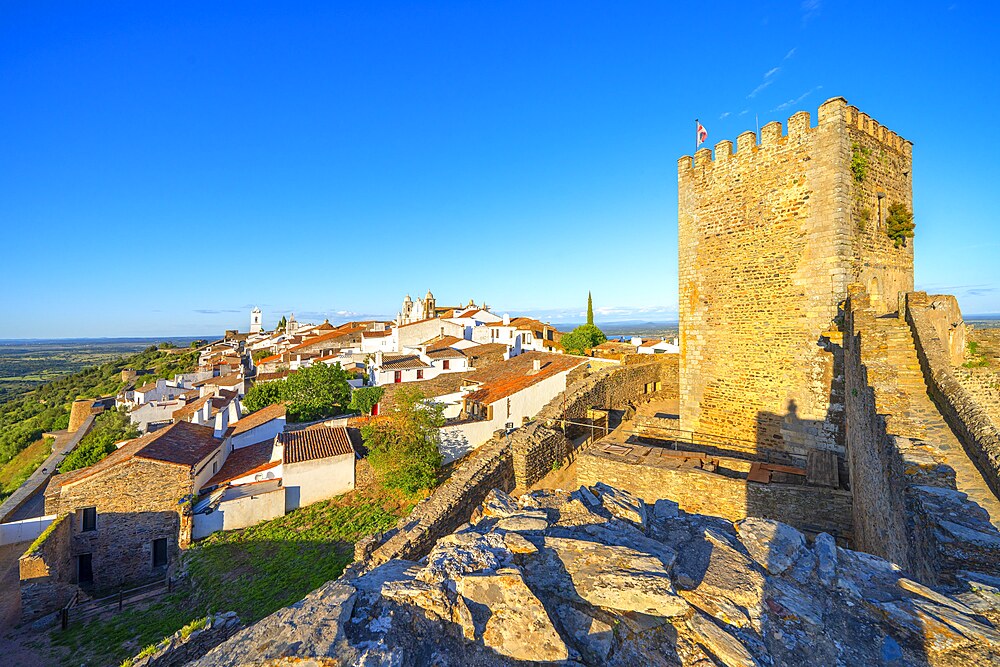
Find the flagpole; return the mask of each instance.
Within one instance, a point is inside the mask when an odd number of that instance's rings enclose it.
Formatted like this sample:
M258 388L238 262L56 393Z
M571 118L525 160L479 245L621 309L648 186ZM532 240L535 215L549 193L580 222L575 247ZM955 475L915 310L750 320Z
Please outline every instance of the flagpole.
M699 119L696 118L696 143L695 152L697 152L698 148L698 130L700 123Z

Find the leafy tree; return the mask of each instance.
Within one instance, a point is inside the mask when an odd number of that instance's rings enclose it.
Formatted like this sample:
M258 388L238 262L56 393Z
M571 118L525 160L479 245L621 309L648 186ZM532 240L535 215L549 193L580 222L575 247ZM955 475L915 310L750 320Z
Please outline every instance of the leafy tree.
M443 459L438 448L439 434L438 428L444 424L443 406L436 404L427 405L422 402L425 397L418 388L401 387L394 395L394 406L392 410L368 422L361 430L370 464L385 487L402 489L408 493L433 488Z
M900 202L895 202L889 206L886 222L886 233L894 242L895 247L905 246L907 238L913 237L915 225L913 221L913 214L907 210L906 205Z
M272 382L260 382L253 385L246 393L242 401L243 407L250 412L254 412L282 400L282 389L283 381L274 381Z
M592 298L591 292L588 291L587 319L587 325L594 326L594 316Z
M363 415L370 415L373 409L380 401L384 393L384 387L361 387L353 391L350 403L348 407L352 410L357 411Z
M251 353L251 356L255 364L260 362L258 361L269 356L272 356L272 352L270 348L263 348L265 349L256 350Z
M106 411L97 416L91 430L83 437L78 445L63 461L58 470L63 473L85 467L96 463L115 450L115 443L140 436L139 431L131 422L127 413L124 409Z
M571 332L562 336L559 342L563 347L567 353L576 354L583 354L589 349L606 341L607 337L598 327L592 324L585 324L577 327Z
M288 403L288 413L291 421L309 421L339 414L348 403L350 396L347 373L342 369L339 363L332 365L317 363L291 374L281 384L282 399Z

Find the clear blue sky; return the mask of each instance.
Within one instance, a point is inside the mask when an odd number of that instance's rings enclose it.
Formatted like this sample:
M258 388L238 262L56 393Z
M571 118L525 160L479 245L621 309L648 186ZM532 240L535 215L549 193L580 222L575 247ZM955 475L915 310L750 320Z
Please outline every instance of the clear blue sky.
M548 2L348 3L56 3L0 2L0 223L5 243L0 268L0 338L204 334L247 325L249 307L260 304L270 325L285 311L306 319L392 316L405 292L421 296L430 286L441 303L484 299L496 308L564 321L578 318L592 289L599 320L675 319L677 295L676 159L692 151L695 116L709 129L708 145L764 124L840 95L914 143L917 288L957 294L965 313L1000 313L996 188L1000 175L992 139L999 99L994 3L832 2L630 3Z

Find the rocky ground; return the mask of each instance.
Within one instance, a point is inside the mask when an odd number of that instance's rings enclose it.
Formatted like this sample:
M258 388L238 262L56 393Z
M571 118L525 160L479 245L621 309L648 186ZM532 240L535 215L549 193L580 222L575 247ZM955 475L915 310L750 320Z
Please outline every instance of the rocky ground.
M567 665L1000 665L1000 634L992 624L1000 619L1000 580L970 573L957 588L944 593L921 586L885 560L837 547L830 535L820 534L810 545L797 530L775 521L750 518L735 524L721 519L679 512L676 505L664 500L651 507L623 491L601 485L572 492L541 490L515 498L494 490L468 524L438 542L426 559L418 562L394 560L367 572L360 564L300 601L245 629L192 665L512 665L528 663Z

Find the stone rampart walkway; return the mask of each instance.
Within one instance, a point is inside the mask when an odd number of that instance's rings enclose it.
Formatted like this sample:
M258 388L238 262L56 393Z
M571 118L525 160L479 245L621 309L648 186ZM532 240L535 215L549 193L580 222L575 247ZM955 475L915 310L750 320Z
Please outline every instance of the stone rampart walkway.
M890 415L887 419L889 432L912 440L915 449L954 470L956 489L964 493L989 513L992 524L1000 530L1000 502L990 489L976 466L968 456L961 442L949 426L929 396L909 326L899 319L884 317L876 320L876 325L886 336L888 366L896 372L896 392L884 392L875 387L879 413Z
M14 521L44 515L44 501L40 496L46 484L62 461L76 446L93 425L95 416L91 415L84 421L76 432L70 433L66 431L56 432L51 454L17 490L0 505L0 522Z

